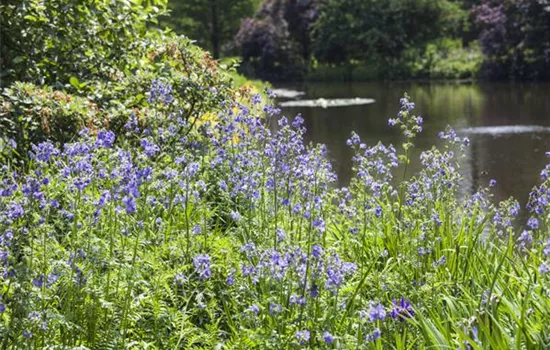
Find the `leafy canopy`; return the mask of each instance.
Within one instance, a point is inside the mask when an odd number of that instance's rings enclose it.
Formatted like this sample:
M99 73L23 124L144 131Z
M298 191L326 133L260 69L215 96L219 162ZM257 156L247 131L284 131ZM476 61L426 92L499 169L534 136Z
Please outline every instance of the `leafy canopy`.
M259 4L259 0L174 0L169 2L169 7L171 11L170 16L164 17L163 20L178 33L184 34L196 40L204 48L211 51L214 58L219 58L223 47L231 43L233 38L239 27L242 19L253 14Z
M71 76L83 81L93 78L112 79L123 72L135 69L143 63L136 59L136 51L144 50L148 45L148 38L154 37L154 32L148 32L148 23L156 23L159 15L165 12L168 0L84 0L75 2L67 0L45 1L7 0L0 5L0 24L3 38L0 42L1 56L1 85L5 86L14 81L23 81L51 85L68 83Z

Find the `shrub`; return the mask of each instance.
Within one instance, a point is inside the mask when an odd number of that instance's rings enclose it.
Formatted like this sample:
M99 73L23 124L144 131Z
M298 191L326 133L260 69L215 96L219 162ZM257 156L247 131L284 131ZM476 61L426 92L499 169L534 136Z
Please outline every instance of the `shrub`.
M0 128L5 139L13 139L19 146L19 152L25 154L25 150L29 150L31 144L47 140L48 138L65 143L75 137L78 131L86 127L95 130L109 126L109 119L102 120L98 106L85 98L70 95L61 91L55 91L51 88L40 88L30 83L15 83L12 87L4 90L3 99L0 114Z
M443 39L428 44L424 50L410 50L405 56L404 61L408 61L409 73L413 78L440 79L474 79L478 78L484 59L480 46L475 43L471 43L469 47L464 47L459 40Z
M263 3L254 17L243 20L239 30L235 37L235 45L243 59L242 70L250 76L255 76L273 81L296 79L302 78L309 63L311 52L311 29L318 15L318 5L316 0L295 1L279 0L270 0Z
M496 0L482 0L472 10L475 22L480 30L479 38L483 52L488 56L483 68L484 76L493 79L545 80L550 78L550 10L547 1L529 0L510 1Z
M151 27L166 8L166 0L146 1L84 1L77 6L66 0L43 1L9 1L0 5L2 29L1 57L3 90L0 99L0 137L16 142L18 159L25 161L31 145L49 139L58 145L73 139L80 128L87 127L92 134L100 128L108 128L119 134L130 117L134 116L143 127L156 123L148 118L158 111L178 113L182 119L196 120L203 115L218 113L222 105L246 90L239 91L232 78L236 66L221 69L208 53L195 46L187 37L178 37ZM143 94L148 90L165 96Z
M143 52L147 50L148 41L157 36L156 30L147 29L148 24L155 23L158 16L165 11L167 0L138 1L122 0L118 1L102 0L92 0L81 1L78 5L68 0L36 1L7 0L0 5L0 20L3 40L0 45L1 53L1 61L2 86L6 86L16 81L32 82L41 85L67 84L72 76L81 81L107 79L122 72L131 71L142 65L140 61Z
M39 86L28 83L16 83L4 89L0 101L0 136L9 139L13 139L18 145L18 153L24 158L28 153L31 144L49 139L58 145L73 139L79 130L86 126L92 134L101 128L108 128L119 134L129 117L134 115L144 127L153 122L148 118L158 111L178 113L185 119L196 119L205 114L215 114L221 109L223 101L228 101L239 93L238 87L234 84L232 76L233 66L221 68L203 51L194 45L186 37L166 37L161 40L151 41L148 50L142 55L143 67L131 73L118 75L106 80L93 80L81 82L75 77L71 77L71 83L61 89L45 86ZM167 94L166 97L142 93L152 88L152 94Z

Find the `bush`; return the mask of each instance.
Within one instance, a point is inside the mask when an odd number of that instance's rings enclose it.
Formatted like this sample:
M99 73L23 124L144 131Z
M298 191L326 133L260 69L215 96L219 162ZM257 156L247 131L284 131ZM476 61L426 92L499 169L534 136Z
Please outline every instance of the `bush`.
M258 77L273 81L302 79L309 63L311 52L311 29L318 15L318 5L316 0L295 1L281 0L268 0L263 3L254 17L243 20L239 30L235 37L235 45L243 59L241 70L249 76Z
M531 0L508 1L500 0L482 0L472 10L475 23L480 31L479 38L483 52L487 55L487 59L484 63L483 72L485 78L496 79L550 80L550 9L547 1Z
M147 26L157 21L157 17L163 13L167 4L166 0L135 1L127 0L113 1L107 0L81 1L78 5L69 0L35 1L7 0L0 5L0 20L3 39L0 43L2 86L6 86L16 81L32 82L41 85L67 84L72 76L82 81L102 79L108 80L123 72L132 71L142 66L141 55L148 47L148 41L156 37L158 33Z
M478 78L484 60L484 56L479 45L475 43L471 43L469 47L463 47L460 40L443 39L432 43L429 43L423 51L416 50L412 50L405 54L405 62L412 62L407 64L410 68L410 75L415 78L438 79L474 79Z
M49 138L64 143L69 141L77 135L78 131L86 127L94 130L109 127L109 120L102 116L96 104L84 98L68 94L61 91L55 91L51 88L40 88L30 83L15 83L12 87L4 90L3 99L0 112L0 126L4 138L13 140L19 145L19 153L26 154L31 144L47 140Z
M345 64L321 64L316 61L307 73L305 79L311 81L361 81L381 79L441 79L450 80L473 79L478 78L484 59L480 46L472 42L469 47L464 48L459 40L443 39L427 44L423 49L414 48L406 50L401 57L397 58L391 62L385 61L379 57L373 57L366 61L352 61Z
M186 37L179 37L150 27L166 7L166 0L146 1L85 1L77 6L66 0L44 2L9 1L0 5L2 24L2 70L4 88L0 100L0 137L17 143L16 158L25 162L31 144L49 139L58 146L73 139L78 131L86 126L91 134L104 127L119 134L132 115L144 127L156 123L151 119L158 111L177 114L185 120L196 120L204 115L216 114L227 101L247 91L234 83L236 65L220 68L210 55L196 46ZM249 84L239 77L239 84Z
M232 66L221 68L203 51L192 44L190 40L184 37L165 37L155 41L151 41L148 50L142 54L143 68L105 80L93 80L81 82L75 77L62 89L25 83L17 83L3 90L0 100L0 136L8 139L12 139L18 144L18 153L25 158L30 149L30 145L49 139L58 145L73 139L79 130L86 126L93 133L102 128L108 128L119 134L131 116L135 116L143 127L151 123L150 117L158 110L180 114L186 120L198 118L204 114L215 113L222 108L222 103L232 98L239 92L232 78L236 69ZM153 96L159 93L166 93L166 96ZM163 97L171 100L162 101Z

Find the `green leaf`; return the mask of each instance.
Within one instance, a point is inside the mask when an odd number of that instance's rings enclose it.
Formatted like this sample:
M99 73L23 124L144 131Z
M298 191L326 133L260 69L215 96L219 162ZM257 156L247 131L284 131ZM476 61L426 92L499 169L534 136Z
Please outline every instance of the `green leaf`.
M27 15L23 18L25 19L33 22L38 22L39 19L35 16L31 15Z
M70 84L77 89L80 89L81 85L79 81L76 77L72 76L71 76L69 80Z

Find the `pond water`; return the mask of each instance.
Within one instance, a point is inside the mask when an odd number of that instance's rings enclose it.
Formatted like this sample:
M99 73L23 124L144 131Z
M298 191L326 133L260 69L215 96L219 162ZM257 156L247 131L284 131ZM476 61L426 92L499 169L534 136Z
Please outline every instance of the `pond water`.
M443 142L437 138L437 133L450 124L459 134L470 137L471 144L461 165L461 171L463 175L462 191L472 192L480 185L486 186L492 177L499 182L495 190L495 199L500 200L513 196L525 205L531 188L540 182L540 172L550 160L544 153L550 150L550 84L514 84L510 83L470 84L396 82L383 83L309 83L276 87L305 92L294 99L317 100L356 98L375 99L374 103L336 107L321 106L317 107L283 107L283 114L291 118L300 112L305 120L308 140L326 144L329 151L329 156L339 177L340 185L346 185L351 175L351 150L345 144L352 130L357 132L368 145L375 145L379 140L386 144L393 143L396 147L403 143L398 130L388 127L388 118L394 118L399 110L399 100L406 91L417 105L414 114L424 116L424 129L415 142L416 149L426 149ZM411 167L413 172L419 169L418 150L413 155ZM289 100L280 98L280 102Z

